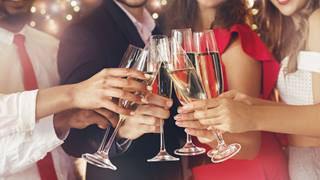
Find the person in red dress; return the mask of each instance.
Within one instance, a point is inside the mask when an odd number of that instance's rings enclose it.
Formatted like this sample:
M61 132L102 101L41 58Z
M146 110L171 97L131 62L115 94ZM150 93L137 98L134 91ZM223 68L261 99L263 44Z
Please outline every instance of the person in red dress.
M246 1L200 0L173 0L164 14L163 27L168 34L171 29L184 28L191 27L193 31L202 31L213 27L216 38L223 65L225 85L225 90L230 90L234 89L252 96L268 99L276 82L279 65L267 48L257 35L247 24L249 19ZM220 179L224 180L245 179L263 180L270 179L284 180L289 179L288 174L287 160L279 142L273 134L269 133L265 133L257 132L233 134L225 133L224 137L227 143L237 142L241 144L242 148L239 154L229 160L219 164L207 163L203 165L192 167L193 179L199 180ZM186 113L175 116L177 126L189 129L188 133L199 138L200 143L203 138L211 139L211 141L202 142L204 147L213 148L217 145L212 132L207 130L197 121Z

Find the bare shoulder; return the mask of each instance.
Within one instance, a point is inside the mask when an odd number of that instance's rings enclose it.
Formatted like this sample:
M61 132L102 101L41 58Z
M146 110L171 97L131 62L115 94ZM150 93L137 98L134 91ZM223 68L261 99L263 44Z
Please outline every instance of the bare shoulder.
M223 61L227 64L228 63L237 64L241 64L245 62L248 63L254 63L252 64L258 63L244 51L242 45L240 38L236 38L229 46L226 50L224 54L222 56Z
M307 40L307 50L312 51L316 51L320 52L320 32L319 34L320 28L320 9L317 9L311 14L308 20L309 22L309 36Z

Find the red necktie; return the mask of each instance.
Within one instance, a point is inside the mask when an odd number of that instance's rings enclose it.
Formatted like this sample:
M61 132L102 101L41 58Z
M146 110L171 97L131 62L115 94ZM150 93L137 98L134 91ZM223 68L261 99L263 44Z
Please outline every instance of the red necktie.
M23 70L23 78L24 86L25 90L31 90L38 89L38 85L36 76L29 56L26 50L25 45L25 36L20 34L18 34L14 36L14 43L17 47L18 54L20 59ZM52 156L50 152L45 156L45 158L37 162L37 165L41 179L44 180L56 180L58 179L55 171Z

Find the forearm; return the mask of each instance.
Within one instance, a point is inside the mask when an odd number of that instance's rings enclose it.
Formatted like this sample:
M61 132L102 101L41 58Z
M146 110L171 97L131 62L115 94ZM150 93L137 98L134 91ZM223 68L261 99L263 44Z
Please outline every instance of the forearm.
M277 102L270 100L261 99L261 98L250 97L250 101L253 105L260 106L280 106L287 105L281 102Z
M73 108L75 108L73 98L73 85L67 85L63 86L59 86L51 88L39 90L37 97L36 110L36 119L38 120L49 115L66 110Z
M251 108L250 119L255 125L253 130L267 131L283 133L299 135L314 136L320 136L320 105L300 106L283 105L281 106L267 106L254 106Z

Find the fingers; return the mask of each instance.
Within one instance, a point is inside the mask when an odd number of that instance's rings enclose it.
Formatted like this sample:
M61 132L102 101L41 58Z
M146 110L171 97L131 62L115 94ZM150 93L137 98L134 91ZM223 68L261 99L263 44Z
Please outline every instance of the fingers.
M141 91L146 92L147 90L147 88L145 84L141 82L139 82L131 78L125 78L127 79L122 78L108 77L109 78L105 79L105 83L104 81L106 87L110 87L110 86L119 88L123 88L127 90L127 89L131 91Z
M180 121L188 121L197 120L194 116L194 112L191 113L179 114L174 117L175 120Z
M104 96L106 96L106 98L111 97L127 100L133 102L140 102L141 100L141 98L140 97L135 95L132 93L125 91L121 89L115 88L109 88L104 91L103 92Z
M240 92L236 90L233 90L229 91L220 95L219 98L223 98L230 99L244 103L249 105L253 105L252 98L251 100L250 96L247 96L247 95Z
M207 126L206 126L202 124L198 121L176 121L176 125L179 127L186 128L191 128L201 130L201 129L203 130L207 129Z
M151 133L160 133L160 126L154 126L142 124L138 126L140 132L144 134Z
M199 122L203 125L207 126L214 127L221 124L221 118L209 118L205 119L200 119Z
M230 91L222 93L222 94L218 96L221 98L225 98L234 99L235 98L237 94L238 94L240 93L236 90L230 90Z
M218 107L220 103L219 100L220 99L214 98L216 99L211 99L195 101L191 103L190 103L178 108L178 113L184 113L196 110L202 110L208 108L213 108Z
M220 108L210 108L212 109L204 110L198 110L194 112L194 118L199 119L207 119L212 118L219 117L222 112L222 109Z
M141 100L145 103L154 105L167 108L169 109L173 104L173 101L171 99L155 94L149 93Z
M166 109L159 107L151 105L141 105L130 115L146 115L155 117L161 119L166 119L170 117L170 111Z
M100 109L96 109L95 112L106 118L112 125L114 128L117 125L119 117L118 119L118 115L106 109L102 109L102 108Z
M106 128L109 126L109 122L102 116L95 112L90 110L76 110L76 109L74 110L66 111L70 127L80 129L82 129L94 124L101 128Z
M135 116L129 116L119 130L119 136L123 138L134 139L135 139L145 134L150 133L159 133L160 131L160 119L157 119L153 117L147 116L137 115Z
M110 76L117 77L131 77L142 80L146 80L150 78L149 75L145 75L143 72L135 70L136 69L122 68L105 68L107 69L103 69L100 73L104 76L102 77L106 77L106 78Z
M131 111L127 109L125 109L121 107L117 104L109 100L103 100L101 103L100 107L101 107L116 113L119 114L125 115L129 115Z
M161 119L151 116L139 115L134 115L136 116L131 116L129 120L127 121L131 121L132 125L133 123L137 124L140 124L152 126L160 126L160 123Z

